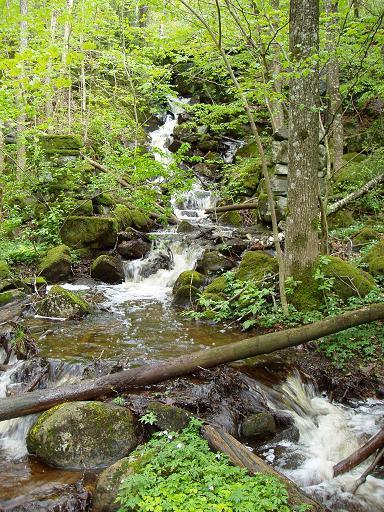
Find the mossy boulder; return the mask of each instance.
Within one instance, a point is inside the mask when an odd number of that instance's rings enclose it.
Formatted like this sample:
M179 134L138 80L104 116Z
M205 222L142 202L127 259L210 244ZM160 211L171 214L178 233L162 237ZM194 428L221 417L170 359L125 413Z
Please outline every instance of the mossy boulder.
M118 224L119 230L123 230L129 227L131 227L141 231L149 231L153 227L153 223L149 215L143 212L138 209L133 208L129 208L126 206L121 204L117 204L114 210L113 214L116 219Z
M240 227L243 223L243 219L241 215L238 211L228 211L230 212L226 212L218 218L219 223L230 226L236 227Z
M233 268L235 264L231 259L223 255L217 251L212 250L210 251L206 251L201 258L197 261L196 268L197 271L205 275L221 274Z
M127 259L131 260L138 259L142 258L148 254L151 248L151 243L141 239L135 240L124 240L118 245L117 250L120 255Z
M330 229L346 228L351 226L352 225L354 221L353 216L351 212L346 210L341 210L339 211L334 213L328 216L328 225Z
M88 303L76 294L57 285L54 285L49 291L45 298L35 304L38 315L49 317L68 318L80 318L86 316L90 311L90 307Z
M92 262L91 269L91 276L95 279L111 284L116 284L124 282L125 277L123 265L121 259L117 257L109 255L101 255Z
M45 278L50 283L55 283L66 280L71 276L72 272L71 268L72 262L69 247L63 244L49 250L46 255L42 260L38 268L38 273Z
M188 425L190 418L190 414L182 408L176 406L168 405L158 402L152 402L148 404L147 411L154 413L156 417L155 424L158 428L162 430L166 430L175 432L184 429Z
M259 150L256 142L252 141L245 144L238 149L236 153L236 157L240 157L245 158L254 157L259 155Z
M55 134L51 135L41 135L39 138L40 145L46 155L72 155L76 156L80 154L80 149L82 146L82 142L80 138L74 135L62 135Z
M249 281L260 282L269 274L276 274L278 271L278 264L276 258L265 252L261 251L246 251L244 254L240 262L239 268L236 274L236 278L242 281Z
M26 295L23 291L19 290L8 290L10 291L5 291L0 293L0 307L17 301L22 300L26 297Z
M193 286L197 288L201 288L204 283L206 278L201 273L192 270L188 270L181 273L176 280L173 286L173 294L176 294L179 289L184 286Z
M91 199L87 199L89 200L78 200L72 209L71 213L74 215L85 216L92 216L93 214L93 204Z
M190 233L195 231L196 229L196 227L192 225L192 224L185 220L182 220L178 226L177 228L177 232L180 233Z
M10 271L7 262L3 260L0 260L0 279L5 279L9 277L10 273Z
M241 431L242 435L246 438L257 438L259 439L269 437L277 432L277 427L275 419L273 415L267 411L263 411L251 415L246 418L242 424Z
M184 285L185 286L180 286L174 294L173 301L173 305L184 307L188 307L195 302L200 294L199 289L194 286Z
M325 279L333 279L333 284L330 291L343 301L354 296L363 297L375 289L375 282L372 276L348 262L333 256L328 256L326 260L327 264L322 264L320 269ZM300 283L296 290L289 299L296 309L301 310L313 310L321 308L324 304L324 294L319 288L321 282L313 278L316 268L311 271L303 272L298 276ZM320 259L319 262L316 266L320 264Z
M71 247L76 248L107 249L114 247L116 243L118 227L116 220L110 217L69 216L61 229L61 237L64 243Z
M354 235L353 234L352 240L354 245L363 245L368 243L374 240L378 240L380 237L380 233L378 232L374 229L368 226L364 227L360 230Z
M227 281L225 277L226 276L220 276L216 278L209 284L209 285L204 288L204 297L208 294L222 294L224 295L226 287L227 287Z
M374 276L380 276L384 275L384 239L377 244L373 247L370 250L365 256L363 261L368 265L369 272Z
M37 290L40 293L45 293L46 291L47 286L47 282L45 278L41 276L36 276L38 277L30 277L22 279L23 286L24 290L28 293L33 293Z
M37 455L42 461L50 466L65 469L78 470L103 468L128 455L138 445L138 437L135 418L130 410L110 403L79 401L81 402L65 403L44 412L30 429L27 436L27 447L29 453Z
M117 461L102 472L99 476L93 497L93 504L92 508L93 512L117 512L121 505L116 502L119 489L123 480L134 473L137 462L130 457L126 457Z

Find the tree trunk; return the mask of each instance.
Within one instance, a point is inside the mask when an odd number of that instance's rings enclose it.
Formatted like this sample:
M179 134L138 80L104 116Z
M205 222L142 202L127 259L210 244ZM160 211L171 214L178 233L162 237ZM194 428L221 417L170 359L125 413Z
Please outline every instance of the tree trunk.
M325 6L326 14L330 19L327 23L327 34L328 38L327 47L330 57L327 66L327 91L329 104L327 112L327 127L326 129L329 134L333 172L337 172L343 165L343 159L344 131L342 121L342 101L340 92L339 69L339 63L336 54L336 50L338 34L337 31L338 26L336 17L338 10L338 0L325 0Z
M70 79L70 66L68 66L67 59L69 51L70 45L70 38L72 27L71 19L73 7L74 0L66 0L67 11L66 16L64 27L63 47L62 52L62 60L64 67L64 75L67 75ZM71 131L72 121L72 112L71 108L72 98L72 88L70 84L67 91L67 111L68 127L68 131Z
M46 82L47 90L47 97L45 105L45 113L48 123L48 133L53 133L53 117L54 113L53 100L53 93L51 81L52 77L52 61L49 57L47 64L47 75ZM50 42L53 47L55 42L55 38L57 27L57 19L58 13L56 9L53 9L51 13L50 24Z
M384 446L384 427L377 434L370 438L368 442L360 448L345 459L341 461L333 467L334 473L334 477L348 472L358 465L364 461L371 455L375 452L380 449Z
M373 305L335 317L330 317L315 323L291 329L258 336L223 346L211 348L165 361L161 363L147 365L140 368L130 369L110 375L91 380L85 380L77 384L62 386L52 389L35 391L14 397L5 398L0 401L0 421L34 413L46 410L55 405L69 401L89 400L102 396L116 395L129 388L153 384L169 379L189 374L201 368L208 368L262 354L272 353L277 350L299 345L345 329L384 318L384 303Z
M319 20L319 0L291 0L290 9L290 49L292 57L292 66L298 73L290 81L289 137L288 210L286 224L286 251L285 258L287 275L301 280L311 271L319 253L318 240L318 178L319 156L319 117L318 68L317 57L319 44L318 40Z
M22 65L22 70L20 76L20 82L18 90L16 94L16 102L19 113L18 114L16 132L16 163L17 165L16 174L19 180L26 168L26 146L24 136L26 121L24 88L22 81L25 76L25 67L23 62ZM28 14L28 0L20 0L20 36L19 49L21 56L28 47L28 23L26 18Z
M232 463L237 466L248 469L251 474L262 473L274 476L280 480L286 487L289 497L289 503L291 507L296 507L300 505L305 504L309 506L312 512L319 512L327 510L324 507L310 498L301 491L295 483L273 468L252 452L230 434L224 431L216 429L209 425L203 427L202 432L203 437L207 440L211 448L217 451L221 451L227 455Z

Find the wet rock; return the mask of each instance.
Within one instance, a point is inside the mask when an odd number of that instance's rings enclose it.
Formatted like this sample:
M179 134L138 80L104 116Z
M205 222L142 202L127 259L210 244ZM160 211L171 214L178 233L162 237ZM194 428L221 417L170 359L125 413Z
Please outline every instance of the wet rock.
M138 239L139 240L123 241L118 245L117 250L119 254L125 258L130 260L139 259L145 257L149 252L151 248L151 244L142 240Z
M42 260L38 268L38 273L42 276L46 278L49 283L55 283L67 280L72 275L72 271L71 267L72 263L69 246L64 245L60 245L49 250L46 255Z
M93 261L91 265L91 277L99 280L109 284L118 284L124 281L125 277L123 265L121 261L118 257L107 255L101 255Z
M273 133L273 138L277 141L281 141L288 140L289 136L288 127L284 126L280 128Z
M174 431L172 432L180 431L188 425L190 418L190 414L182 408L157 402L152 402L148 404L147 410L154 413L156 416L155 424L159 429L163 430Z
M247 417L242 424L241 429L242 435L246 438L265 438L276 433L277 431L277 426L274 417L271 413L267 412L258 412Z
M250 242L249 240L244 240L240 238L231 238L220 244L217 247L220 253L224 254L226 256L233 257L237 257L241 255L248 247Z
M44 412L29 431L27 437L27 446L29 453L37 455L42 461L51 466L64 469L80 470L87 469L96 469L108 466L123 456L127 456L138 445L138 437L134 415L129 410L110 403L96 402L76 402L62 404Z
M90 308L87 302L74 293L54 284L45 298L35 304L35 307L38 314L42 316L65 318L77 318L85 316L90 313Z
M126 206L121 204L117 204L115 208L113 213L117 221L120 230L124 230L129 227L134 228L138 230L145 231L149 231L153 227L153 223L149 215L143 212L138 209L133 208L129 208Z
M230 226L236 227L240 227L243 223L243 219L241 215L238 211L230 211L228 212L223 213L225 214L220 215L218 219L219 223Z
M129 227L125 229L125 230L118 233L118 238L119 242L128 241L139 240L139 239L148 243L151 243L151 239L146 234L135 229L130 227Z
M278 443L283 441L287 441L292 443L296 443L299 441L300 437L300 433L298 428L294 425L284 429L276 434L273 439L273 443Z
M144 278L148 277L156 272L161 269L170 270L173 265L173 260L172 253L167 251L161 251L154 254L145 260L141 268L140 275Z
M182 220L180 224L178 225L177 230L178 233L190 233L196 231L196 227L192 225L192 224L185 220Z
M10 273L10 271L7 262L3 260L0 260L0 279L5 279L9 277Z
M200 294L199 289L194 286L185 285L179 287L175 293L173 299L173 304L177 306L184 307L190 307L196 300Z
M110 217L98 217L76 216L69 216L61 229L61 237L64 243L71 247L76 248L107 249L115 246L117 238L117 223L115 219Z
M176 280L173 287L173 294L176 294L178 290L182 287L187 286L193 286L197 288L202 287L205 281L205 276L196 271L190 270L189 271L185 271L180 274Z
M204 253L203 257L198 260L196 266L196 270L202 274L209 275L220 274L232 269L236 265L233 261L217 251L208 251Z
M281 141L276 141L276 140L272 142L272 159L273 163L280 164L288 164L288 142L287 140Z

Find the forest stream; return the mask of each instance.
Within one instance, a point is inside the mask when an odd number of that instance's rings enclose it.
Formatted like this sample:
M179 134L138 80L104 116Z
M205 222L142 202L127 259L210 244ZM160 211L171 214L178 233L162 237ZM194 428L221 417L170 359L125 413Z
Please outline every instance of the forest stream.
M177 234L175 228L151 233L152 249L146 258L125 263L125 282L119 285L97 284L87 278L64 286L69 289L81 291L96 298L101 308L81 321L31 317L24 319L39 347L39 357L49 359L49 379L51 387L77 381L83 376L85 367L95 375L108 366L121 365L125 368L158 361L216 345L224 345L248 336L232 326L224 327L183 317L171 303L171 289L181 271L192 269L204 248L204 240L191 240L188 235ZM335 512L379 512L384 510L384 474L370 475L354 496L348 490L369 464L369 460L344 476L333 478L331 467L356 449L383 426L384 401L372 400L350 402L348 406L335 403L317 389L316 382L287 365L281 376L265 379L269 364L264 362L265 372L249 373L244 365L238 368L244 372L249 390L261 388L269 407L280 414L290 414L299 433L294 439L273 440L256 444L250 448L293 480L308 493ZM25 440L28 429L35 421L36 415L0 422L0 510L45 510L43 496L65 494L68 485L92 477L80 473L49 468L27 454ZM215 205L215 197L197 180L191 191L174 200L174 210L179 219L187 219L190 223L219 232L232 229L212 222L204 216L204 210ZM158 129L151 133L152 147L162 151L156 158L168 159L167 141L172 135L181 107L174 106ZM28 361L18 361L8 370L0 373L0 397L5 396L18 387L28 369ZM170 268L151 272L160 257L170 259ZM79 510L68 501L59 510ZM235 149L228 147L228 159ZM199 381L194 383L198 395Z

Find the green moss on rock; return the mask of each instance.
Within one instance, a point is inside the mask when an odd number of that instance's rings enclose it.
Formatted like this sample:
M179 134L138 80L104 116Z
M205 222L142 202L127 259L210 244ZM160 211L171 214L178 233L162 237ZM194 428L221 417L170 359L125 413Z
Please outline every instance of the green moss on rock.
M209 284L209 285L204 288L204 295L206 298L207 294L222 294L224 295L227 284L227 280L226 280L225 276L220 276L216 278Z
M135 418L129 410L115 405L98 402L76 402L63 404L45 412L40 416L36 423L29 431L27 437L27 447L29 452L38 456L44 463L57 468L77 470L94 469L105 467L130 453L138 444Z
M206 251L202 257L197 261L196 268L197 271L205 275L209 275L220 274L232 269L235 265L233 261L227 257L223 255L217 251Z
M328 216L328 225L330 229L346 228L352 225L354 221L352 213L349 211L343 210L341 210L337 212Z
M247 438L257 438L259 439L269 437L277 432L277 426L274 418L272 414L266 411L253 414L246 418L243 423L241 429L242 435Z
M379 233L374 229L370 227L364 227L359 231L352 237L353 243L356 245L361 245L366 244L374 240L378 240L380 237L380 233Z
M87 315L90 311L90 307L88 303L77 295L76 294L57 285L53 285L46 297L36 304L36 309L39 315L50 317L69 318L78 318Z
M24 299L27 295L25 293L19 290L8 290L10 291L1 292L0 295L0 307L13 302Z
M380 276L384 275L384 240L382 240L373 247L370 250L365 256L363 262L367 263L370 274L374 276Z
M45 154L50 155L64 155L62 154L78 155L82 146L82 142L80 138L74 135L62 135L55 134L51 135L41 135L39 139L41 146Z
M60 281L65 281L72 273L71 267L72 263L69 246L64 245L60 245L49 250L41 262L38 268L38 273L45 278L46 278L49 283L56 283Z
M173 305L184 307L188 307L196 301L200 293L199 289L194 286L186 285L179 287L174 295L173 300Z
M117 238L118 225L115 219L110 217L69 216L61 229L61 237L64 243L71 247L76 248L107 249L115 246Z
M177 293L178 289L184 286L193 286L199 288L203 286L205 280L205 276L198 272L193 270L189 270L181 273L178 277L174 284L173 289L173 294Z
M238 211L228 211L230 212L226 212L222 215L218 219L220 223L231 226L236 227L241 227L243 223L243 219L241 215Z
M6 261L0 260L0 279L5 279L9 277L10 273L10 271L8 265Z
M153 225L153 223L149 215L139 210L140 209L129 208L126 206L121 204L117 204L114 210L114 215L117 221L119 229L123 230L129 227L132 227L141 231L149 231Z
M74 206L71 212L73 215L86 216L92 216L93 214L93 204L91 199L87 199L89 200L78 200Z
M258 282L263 280L267 274L276 274L278 271L278 264L276 258L263 251L247 251L243 256L236 274L236 278L242 281L250 281Z
M363 297L373 290L375 287L375 282L370 274L337 257L331 256L327 258L329 262L323 269L324 275L330 278L334 278L333 292L341 299L344 300L354 296Z

